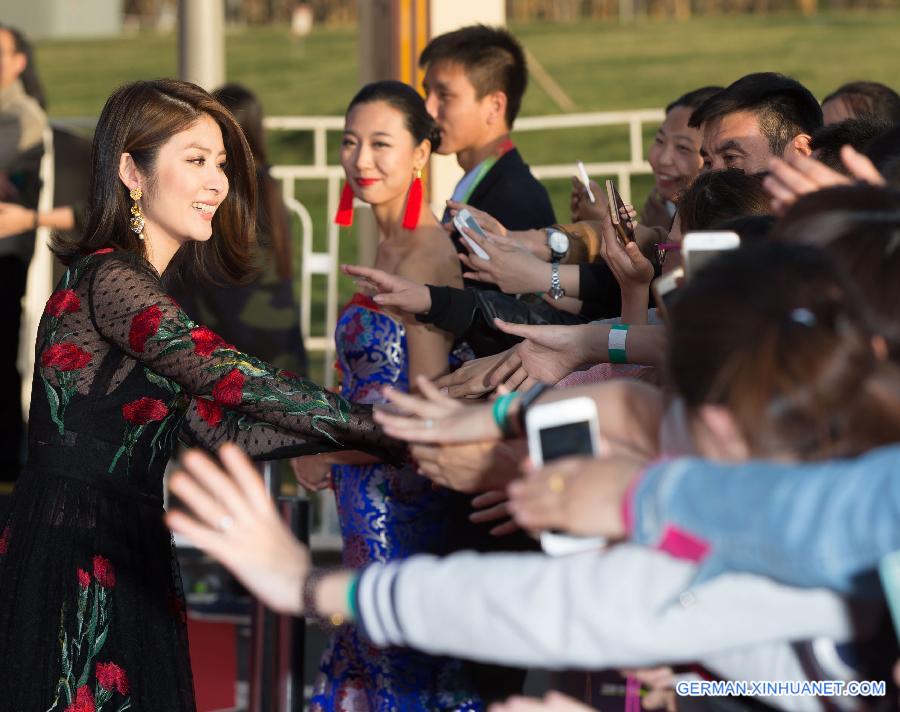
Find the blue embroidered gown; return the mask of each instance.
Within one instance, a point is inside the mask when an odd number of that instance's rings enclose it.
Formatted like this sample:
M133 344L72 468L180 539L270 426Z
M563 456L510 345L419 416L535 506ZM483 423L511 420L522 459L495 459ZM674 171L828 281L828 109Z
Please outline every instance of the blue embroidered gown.
M332 473L344 544L343 564L356 568L371 562L399 559L419 553L445 554L451 552L452 492L433 488L429 479L415 473L413 466L399 468L382 464L358 466L335 466ZM323 658L311 706L312 711L391 711L480 710L484 707L473 690L462 660L430 656L403 648L379 649L373 647L355 627L349 626L338 631ZM380 390L385 384L408 391L408 359L405 327L366 297L357 294L342 313L336 328L337 361L343 373L342 396L358 403L384 403Z

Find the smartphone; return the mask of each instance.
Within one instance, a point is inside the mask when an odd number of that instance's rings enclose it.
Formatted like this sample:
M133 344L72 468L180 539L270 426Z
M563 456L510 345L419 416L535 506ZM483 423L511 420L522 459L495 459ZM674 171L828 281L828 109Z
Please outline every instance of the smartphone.
M480 258L489 262L490 258L487 252L463 231L463 227L468 228L486 240L489 239L478 223L466 208L461 208L453 218L454 226L475 254Z
M533 406L526 411L526 433L530 456L535 465L539 467L561 457L576 455L597 455L599 442L599 430L596 404L591 398L577 397ZM548 555L559 556L601 549L606 543L602 537L586 537L574 536L553 531L543 531L540 537L542 548Z
M880 578L898 639L900 641L900 551L896 551L883 557L879 566Z
M630 227L628 221L621 218L620 211L624 211L625 205L612 180L606 180L606 187L610 217L619 242L623 247L626 243L634 241L634 232L633 227Z
M670 272L653 280L651 284L651 289L657 308L659 315L666 321L668 321L668 313L671 305L677 297L678 289L684 284L684 271L682 267L678 267Z
M720 251L735 249L740 246L740 236L734 231L698 231L687 233L684 237L681 250L682 260L686 279L688 280L714 258Z
M590 187L590 179L583 162L579 160L576 163L579 177L584 186L588 198L591 204L596 204L596 199Z

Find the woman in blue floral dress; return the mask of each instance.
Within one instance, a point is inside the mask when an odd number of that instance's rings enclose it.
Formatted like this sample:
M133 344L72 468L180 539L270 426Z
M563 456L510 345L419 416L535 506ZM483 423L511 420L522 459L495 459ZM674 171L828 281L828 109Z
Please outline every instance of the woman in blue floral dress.
M418 93L406 84L386 80L364 87L350 103L346 116L341 158L347 181L338 222L348 224L347 210L353 195L371 205L381 235L375 265L386 272L437 285L462 286L461 272L455 249L432 212L423 204L419 174L441 138ZM437 489L411 465L396 467L360 457L352 464L337 464L331 472L340 517L346 566L359 567L368 562L404 558L416 553L449 553L454 539L451 527L459 516L458 496L447 490ZM337 631L321 663L321 675L314 689L311 710L367 712L385 711L482 710L482 705L473 688L464 661L429 656L406 649L379 650L370 645L356 628L349 626ZM358 403L384 403L381 390L386 384L407 391L418 375L434 378L448 371L452 337L403 315L391 313L363 294L356 294L341 314L335 331L338 362L343 375L341 396ZM314 457L316 465L353 460L344 453ZM312 463L298 465L309 472Z
M162 519L163 471L177 437L212 448L227 439L239 442L253 455L271 458L350 448L402 462L404 454L371 423L371 405L359 406L236 350L207 328L194 324L161 288L160 277L175 255L236 280L248 266L247 237L254 234L255 174L249 148L233 117L203 90L185 82L163 80L125 85L107 100L95 133L89 222L83 241L66 249L67 272L49 300L39 328L29 426L29 457L6 516L0 520L0 712L193 712L195 705L186 634L184 601L172 541Z

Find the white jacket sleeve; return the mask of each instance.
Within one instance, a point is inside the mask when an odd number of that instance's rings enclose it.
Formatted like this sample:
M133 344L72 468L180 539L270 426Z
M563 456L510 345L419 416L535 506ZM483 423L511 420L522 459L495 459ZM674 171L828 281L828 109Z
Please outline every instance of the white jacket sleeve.
M503 554L485 555L463 552L443 559L423 555L366 569L359 582L358 599L361 626L376 645L407 645L427 652L522 666L599 668L693 661L740 646L826 636L842 641L852 638L853 627L849 610L841 598L827 590L790 588L751 574L729 574L692 587L696 565L638 545L622 544L606 552L553 559L540 554Z

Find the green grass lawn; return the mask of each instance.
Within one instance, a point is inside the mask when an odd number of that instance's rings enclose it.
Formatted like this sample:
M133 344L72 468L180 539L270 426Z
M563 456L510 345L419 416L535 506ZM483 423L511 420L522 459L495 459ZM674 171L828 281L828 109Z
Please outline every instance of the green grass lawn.
M821 97L845 81L864 78L896 85L900 63L895 50L900 11L825 14L812 18L788 15L699 18L685 23L647 22L624 27L614 23L586 22L575 24L532 23L511 28L577 105L577 111L618 110L661 107L685 91L707 84L727 84L747 72L772 70L791 74ZM340 114L357 87L356 28L319 28L302 43L292 40L285 26L229 31L226 42L228 80L246 84L259 94L269 115ZM97 116L107 95L118 85L134 79L176 75L177 69L177 38L147 33L121 39L71 42L43 42L38 45L38 65L46 87L50 111L53 117ZM526 159L533 163L613 160L627 157L627 135L624 129L522 134L517 140ZM274 163L311 161L312 142L309 135L273 135L269 152ZM523 116L561 113L545 91L533 81L524 101ZM309 206L320 234L325 217L324 186L304 185L302 199ZM566 181L548 182L559 218L567 218L568 186ZM639 204L649 188L649 179L635 182L634 199ZM353 237L342 242L342 259L354 259ZM337 140L331 140L330 155L336 157ZM344 282L341 292L348 293L352 285Z

